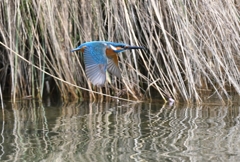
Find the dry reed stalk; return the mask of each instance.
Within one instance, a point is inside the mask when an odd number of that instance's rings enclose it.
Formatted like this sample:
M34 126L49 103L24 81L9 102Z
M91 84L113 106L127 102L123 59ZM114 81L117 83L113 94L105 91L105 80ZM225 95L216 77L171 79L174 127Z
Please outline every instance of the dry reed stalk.
M10 86L12 100L16 102L16 98L30 95L35 98L42 98L47 92L44 83L49 82L50 94L59 93L62 99L68 101L80 98L104 99L90 92L95 89L108 95L116 95L123 90L126 92L126 97L141 100L158 96L165 100L169 98L190 103L195 102L200 103L207 98L217 97L223 102L232 98L230 92L236 92L240 95L239 77L240 63L239 50L240 42L239 5L233 1L189 1L176 1L172 0L162 1L153 0L141 2L137 1L113 1L107 0L103 2L95 1L90 2L74 0L70 2L66 1L60 3L56 0L50 1L45 0L34 2L30 1L10 0L0 2L0 41L31 63L30 65L21 59L13 52L1 46L3 50L0 61L7 65L7 70L0 71L0 75L4 79L1 84ZM105 40L145 46L147 51L128 51L119 55L123 81L110 76L111 85L103 89L97 89L88 82L84 72L83 60L82 55L70 54L70 49L86 41ZM86 87L91 91L87 94L76 88L70 84ZM10 84L4 84L8 82L5 76L11 76ZM47 75L45 71L52 75Z

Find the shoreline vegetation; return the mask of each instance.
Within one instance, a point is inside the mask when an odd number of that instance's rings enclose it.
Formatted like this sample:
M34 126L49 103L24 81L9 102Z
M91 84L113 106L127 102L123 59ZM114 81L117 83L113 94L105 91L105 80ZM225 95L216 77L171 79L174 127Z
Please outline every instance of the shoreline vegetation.
M123 0L115 1L102 1L92 0L91 2L74 0L70 1L46 0L39 1L21 0L0 1L0 89L4 97L8 97L14 102L21 98L32 98L43 99L50 96L65 101L88 98L92 100L104 100L109 101L113 99L136 101L158 99L179 101L189 103L202 103L213 98L223 103L232 101L232 94L239 96L240 92L240 3L235 0L211 1L202 0L198 1L178 1L172 0L160 1L156 0L144 1ZM122 80L109 76L111 83L107 83L104 88L94 87L87 81L84 70L83 57L78 51L73 53L69 51L84 42L102 40L117 42L123 42L131 45L144 46L146 50L127 51L119 55L119 65L122 72Z

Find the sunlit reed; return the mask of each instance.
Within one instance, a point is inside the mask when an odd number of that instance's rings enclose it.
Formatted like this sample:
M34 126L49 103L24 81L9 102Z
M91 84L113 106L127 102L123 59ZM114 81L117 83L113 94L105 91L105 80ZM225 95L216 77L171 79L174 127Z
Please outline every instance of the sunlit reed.
M142 100L156 98L167 100L172 97L175 101L184 101L190 103L200 103L210 98L218 98L223 103L231 100L232 93L240 93L239 79L240 45L239 2L235 1L176 1L172 0L160 1L156 0L146 1L128 1L124 0L114 1L85 1L60 1L55 0L31 1L10 0L10 1L0 1L0 42L12 50L0 45L0 76L2 88L4 95L9 95L13 101L23 97L30 97L42 99L46 95L58 95L62 100L67 101L83 98L90 98L94 100L102 99L106 97L96 95L94 91L117 97L126 98L133 100ZM87 80L84 70L83 59L81 53L70 53L71 49L84 42L93 40L104 40L127 43L133 45L144 46L147 50L128 51L120 55L120 67L123 77L122 81L111 76L111 83L104 88L93 87ZM18 57L15 52L32 63L30 64ZM90 92L72 86L72 84L90 90Z

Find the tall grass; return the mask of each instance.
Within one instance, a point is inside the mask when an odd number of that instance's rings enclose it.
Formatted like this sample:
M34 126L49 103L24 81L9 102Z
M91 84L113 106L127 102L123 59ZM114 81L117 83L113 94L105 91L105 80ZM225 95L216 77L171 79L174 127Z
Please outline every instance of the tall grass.
M44 0L40 1L20 0L7 0L0 2L0 43L0 75L1 83L5 96L9 95L14 102L17 98L26 97L43 98L47 95L60 97L65 101L73 100L79 98L103 99L103 95L96 94L95 92L137 100L150 99L157 97L164 99L173 98L177 101L194 102L199 103L215 96L222 101L231 100L232 93L240 94L239 78L240 58L240 27L239 2L231 0L215 1L176 1L172 0L160 1L156 0L144 1L128 1L124 0L114 1L107 0L99 2L95 0L89 1L80 1L74 0L70 1ZM104 40L129 43L128 44L145 46L147 50L127 51L119 56L123 79L119 81L112 76L111 83L104 88L93 87L87 80L85 75L82 55L78 53L69 53L71 49L84 42L93 40ZM23 60L19 55L29 61ZM86 88L90 91L81 90Z

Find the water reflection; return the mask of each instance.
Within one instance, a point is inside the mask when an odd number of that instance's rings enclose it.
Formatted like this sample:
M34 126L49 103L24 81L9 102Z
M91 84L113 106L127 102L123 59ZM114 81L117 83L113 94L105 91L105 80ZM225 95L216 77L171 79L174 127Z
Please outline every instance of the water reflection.
M236 161L240 158L239 117L239 107L213 106L201 106L197 107L160 105L155 103L140 103L136 104L123 102L114 103L91 103L85 102L60 105L57 107L44 106L33 101L23 101L13 105L10 104L4 109L5 115L3 120L2 112L0 118L1 122L0 151L0 155L1 161L39 161L43 160L48 161L128 161Z

